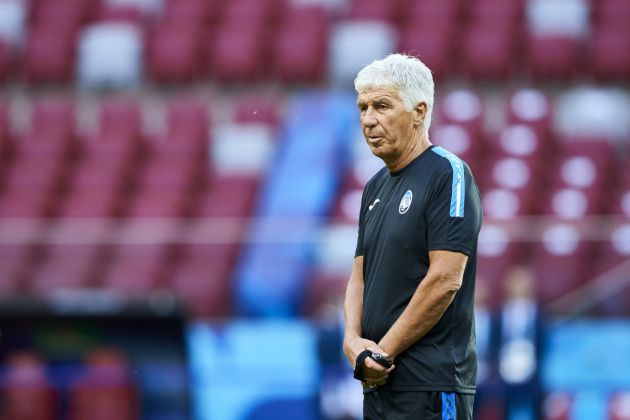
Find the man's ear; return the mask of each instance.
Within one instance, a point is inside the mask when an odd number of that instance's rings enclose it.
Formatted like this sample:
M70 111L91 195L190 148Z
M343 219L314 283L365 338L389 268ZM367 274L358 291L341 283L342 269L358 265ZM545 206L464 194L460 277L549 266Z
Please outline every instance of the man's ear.
M425 102L420 102L414 107L413 112L413 117L414 125L417 125L422 126L427 113L427 106Z

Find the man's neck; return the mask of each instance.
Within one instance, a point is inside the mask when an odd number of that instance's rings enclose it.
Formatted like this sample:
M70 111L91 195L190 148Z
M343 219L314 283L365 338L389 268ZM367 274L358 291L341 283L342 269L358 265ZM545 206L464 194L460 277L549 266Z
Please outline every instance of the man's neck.
M402 170L427 149L431 144L428 138L428 134L423 130L417 134L417 138L410 143L410 147L406 150L394 161L385 164L390 172L396 172Z

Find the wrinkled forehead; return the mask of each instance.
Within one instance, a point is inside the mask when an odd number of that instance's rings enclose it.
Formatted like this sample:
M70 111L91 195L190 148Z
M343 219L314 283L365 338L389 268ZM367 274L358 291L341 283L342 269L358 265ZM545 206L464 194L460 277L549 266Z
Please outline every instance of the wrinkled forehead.
M399 88L394 86L370 86L360 90L357 94L357 103L365 103L379 99L388 99L394 101L402 101L400 94Z

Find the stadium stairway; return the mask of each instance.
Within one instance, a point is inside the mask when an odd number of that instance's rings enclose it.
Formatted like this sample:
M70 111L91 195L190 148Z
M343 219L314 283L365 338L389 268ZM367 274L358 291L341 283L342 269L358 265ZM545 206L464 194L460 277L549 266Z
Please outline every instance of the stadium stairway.
M263 185L247 244L242 252L234 283L236 312L246 316L281 317L292 316L298 313L307 288L314 249L317 229L331 208L339 186L340 174L346 159L346 148L353 108L351 101L353 96L347 93L324 93L306 92L295 96L290 105L285 124L282 130L278 153L275 163Z

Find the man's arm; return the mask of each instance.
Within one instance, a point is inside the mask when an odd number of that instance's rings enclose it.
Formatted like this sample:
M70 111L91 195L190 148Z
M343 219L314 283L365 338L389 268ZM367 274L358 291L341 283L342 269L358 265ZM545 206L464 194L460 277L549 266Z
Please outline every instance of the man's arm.
M375 342L362 338L361 324L362 316L364 286L363 265L363 256L357 256L354 260L352 272L349 279L345 297L344 306L345 324L343 350L352 368L355 367L357 356L365 350L369 350L387 355ZM386 381L387 375L393 368L386 369L369 358L364 361L364 371L365 381L371 384L376 384L381 385Z
M452 301L455 295L461 286L468 257L463 253L440 250L429 252L430 263L428 272L419 285L407 306L400 316L381 340L378 345L394 358L420 339L437 324Z

